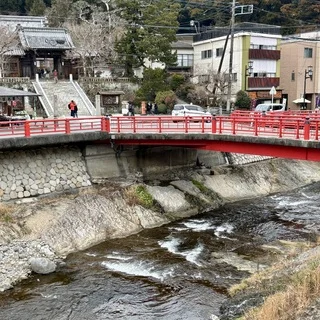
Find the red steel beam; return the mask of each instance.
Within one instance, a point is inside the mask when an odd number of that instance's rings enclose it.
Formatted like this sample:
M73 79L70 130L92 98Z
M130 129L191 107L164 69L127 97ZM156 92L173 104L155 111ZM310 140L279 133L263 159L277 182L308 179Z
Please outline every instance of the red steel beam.
M275 157L293 159L313 161L320 161L320 149L306 147L277 145L272 144L254 143L239 141L196 140L167 140L147 139L143 140L139 139L116 139L113 143L120 145L129 145L152 146L167 146L186 147L207 150L225 152L239 153Z

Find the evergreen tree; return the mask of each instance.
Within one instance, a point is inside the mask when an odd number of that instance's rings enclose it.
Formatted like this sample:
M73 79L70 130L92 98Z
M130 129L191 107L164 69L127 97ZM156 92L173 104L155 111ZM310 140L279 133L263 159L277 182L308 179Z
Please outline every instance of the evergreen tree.
M0 3L0 14L9 14L13 15L18 14L24 14L25 12L25 0L1 0Z
M125 26L126 30L123 36L117 41L117 52L119 53L120 61L125 64L126 76L132 76L134 67L145 66L146 59L152 62L158 62L173 66L176 61L176 54L172 53L171 45L176 39L176 32L178 28L178 22L177 20L180 6L168 0L158 0L145 6L140 0L117 0L117 5L121 12L121 16L126 22Z
M45 14L46 6L43 0L33 0L32 7L31 5L30 11L30 15L33 16L41 16Z
M156 96L157 92L164 91L166 91L170 89L170 87L166 80L167 79L167 75L165 70L158 68L154 69L148 68L146 68L143 73L143 78L141 86L136 95L138 100L154 101Z

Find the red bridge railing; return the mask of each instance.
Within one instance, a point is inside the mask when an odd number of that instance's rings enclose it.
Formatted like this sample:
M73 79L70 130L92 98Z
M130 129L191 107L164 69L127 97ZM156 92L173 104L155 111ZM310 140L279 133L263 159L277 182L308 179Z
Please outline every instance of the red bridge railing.
M70 134L79 132L100 131L111 133L131 133L172 134L218 134L256 136L297 139L304 140L319 140L320 115L316 114L298 115L281 115L279 114L270 116L254 115L248 113L247 115L239 114L234 114L230 116L183 117L161 116L138 116L130 117L124 116L98 117L34 120L20 121L10 121L0 122L0 137L11 137L20 136L29 137L39 135L62 134Z

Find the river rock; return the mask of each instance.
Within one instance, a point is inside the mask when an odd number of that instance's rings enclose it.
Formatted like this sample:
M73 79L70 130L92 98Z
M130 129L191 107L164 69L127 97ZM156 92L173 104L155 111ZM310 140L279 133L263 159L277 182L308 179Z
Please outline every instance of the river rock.
M48 274L54 272L56 269L56 264L50 260L46 258L31 258L30 261L31 268L33 272L40 274Z

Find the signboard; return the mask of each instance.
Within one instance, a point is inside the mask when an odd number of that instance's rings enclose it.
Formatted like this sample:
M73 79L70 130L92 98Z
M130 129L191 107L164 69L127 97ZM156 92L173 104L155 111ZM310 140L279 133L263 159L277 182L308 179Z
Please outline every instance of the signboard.
M269 94L273 96L273 94L274 96L277 92L274 86L270 89Z

